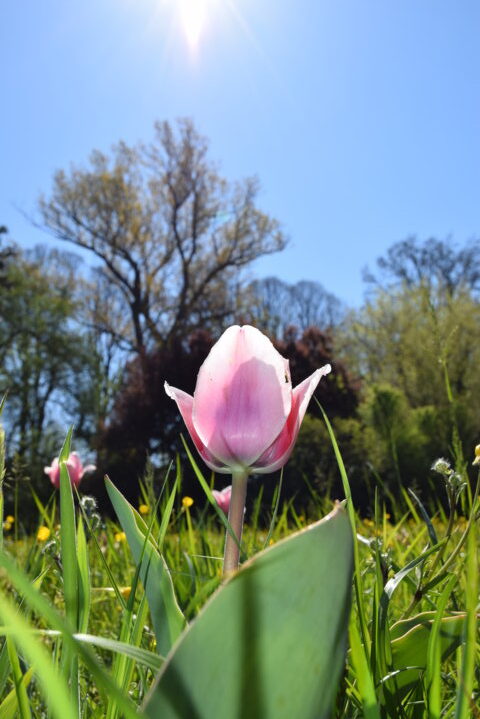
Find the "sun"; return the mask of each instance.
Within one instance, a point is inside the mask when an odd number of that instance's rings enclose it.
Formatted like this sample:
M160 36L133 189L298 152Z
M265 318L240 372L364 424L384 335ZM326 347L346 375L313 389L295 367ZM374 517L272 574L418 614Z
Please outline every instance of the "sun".
M188 45L191 50L195 51L199 45L200 39L205 29L208 17L208 13L212 6L214 0L178 0L179 4L180 19L184 34Z

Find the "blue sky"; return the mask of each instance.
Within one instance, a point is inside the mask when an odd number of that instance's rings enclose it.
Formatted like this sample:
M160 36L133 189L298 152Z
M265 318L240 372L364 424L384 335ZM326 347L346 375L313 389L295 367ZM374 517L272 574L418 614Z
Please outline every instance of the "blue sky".
M6 224L15 240L29 244L50 239L28 223L20 212L33 213L39 192L48 193L54 169L85 162L92 148L107 149L120 138L132 143L151 138L153 121L190 116L211 142L211 156L230 180L257 173L262 184L261 207L281 221L292 242L283 253L260 260L254 268L256 276L276 275L292 283L301 279L317 280L349 304L359 305L363 297L362 267L372 264L393 243L415 233L419 238L452 236L459 243L480 235L479 194L480 142L480 2L433 0L83 0L26 0L22 3L5 0L0 11L0 224ZM196 48L189 46L184 22L202 11L205 17Z

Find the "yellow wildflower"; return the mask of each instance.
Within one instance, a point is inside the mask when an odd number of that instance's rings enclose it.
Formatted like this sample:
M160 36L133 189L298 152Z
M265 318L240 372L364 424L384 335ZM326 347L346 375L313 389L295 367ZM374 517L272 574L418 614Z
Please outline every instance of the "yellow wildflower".
M11 515L7 515L5 519L5 521L11 524L13 524L15 520L15 518Z
M120 592L124 599L128 600L131 593L131 588L132 587L128 586L120 589Z
M139 506L139 510L140 514L145 515L149 513L150 509L150 507L146 504L142 504Z
M115 533L114 538L116 542L125 542L126 540L126 536L125 532L121 531Z
M187 496L186 496L182 498L182 504L184 508L188 508L192 506L194 502L194 501L191 497Z
M475 458L473 462L473 465L479 465L480 463L480 444L477 444L474 451L475 457Z
M37 541L42 542L46 541L49 537L51 532L49 528L45 526L40 526L37 533Z
M12 528L12 524L10 522L6 521L3 522L3 527L4 531L8 531Z

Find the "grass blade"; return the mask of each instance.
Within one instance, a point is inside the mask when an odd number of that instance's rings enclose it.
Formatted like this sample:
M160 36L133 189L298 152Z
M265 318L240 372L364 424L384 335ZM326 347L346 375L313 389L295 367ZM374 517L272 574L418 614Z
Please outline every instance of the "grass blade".
M330 438L341 477L346 500L347 511L352 530L353 540L354 564L354 580L356 603L360 624L361 636L363 644L368 654L370 654L371 648L371 640L368 629L364 605L364 595L363 582L361 572L359 550L357 537L355 512L353 504L350 485L341 453L331 424L321 404L316 400L318 406L322 414Z
M144 521L108 478L106 478L106 488L120 523L127 537L127 540L140 573L140 577L147 595L158 647L160 653L166 655L186 625L186 622L177 602L169 570L163 557L159 552L150 533Z
M377 701L373 680L364 647L361 641L359 633L352 614L349 633L350 641L351 662L354 668L365 719L380 719L381 716Z
M467 542L466 573L466 597L467 619L461 671L457 694L455 710L455 719L469 719L473 708L471 699L474 682L475 670L475 660L477 649L477 632L478 626L477 615L478 589L478 562L476 540L476 525L473 521L470 527Z
M2 594L0 594L0 614L2 621L14 631L14 640L16 645L20 647L23 653L36 668L35 673L41 683L45 697L53 715L57 719L77 719L78 713L75 703L71 699L67 683L52 661L51 657L47 651L32 634L30 627L26 621Z

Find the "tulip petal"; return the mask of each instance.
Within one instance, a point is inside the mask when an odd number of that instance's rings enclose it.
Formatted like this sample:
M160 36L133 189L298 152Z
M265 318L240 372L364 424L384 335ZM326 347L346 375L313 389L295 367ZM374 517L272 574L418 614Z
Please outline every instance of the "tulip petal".
M277 438L255 463L251 471L260 474L274 472L282 467L288 460L293 449L303 419L310 400L321 378L331 371L331 366L328 364L316 371L293 390L293 399L291 411L283 430Z
M83 474L83 468L81 460L77 452L71 452L66 463L67 468L71 482L76 488L79 485Z
M193 401L193 397L187 393L171 386L165 381L164 386L167 395L171 398L176 401L179 410L191 437L195 445L197 450L205 462L213 471L221 473L230 473L231 469L215 458L202 442L195 429L192 419Z
M292 391L287 362L275 349L269 339L258 330L250 326L233 326L227 329L213 348L200 369L194 396L192 418L195 429L201 442L218 459L234 468L245 468L252 464L272 443L282 430L290 413L292 402Z
M50 478L51 482L55 488L59 488L60 471L58 457L55 457L50 467L44 467L44 471Z
M212 494L219 507L223 510L225 514L228 514L231 498L232 486L230 485L220 491L216 490L212 490Z

